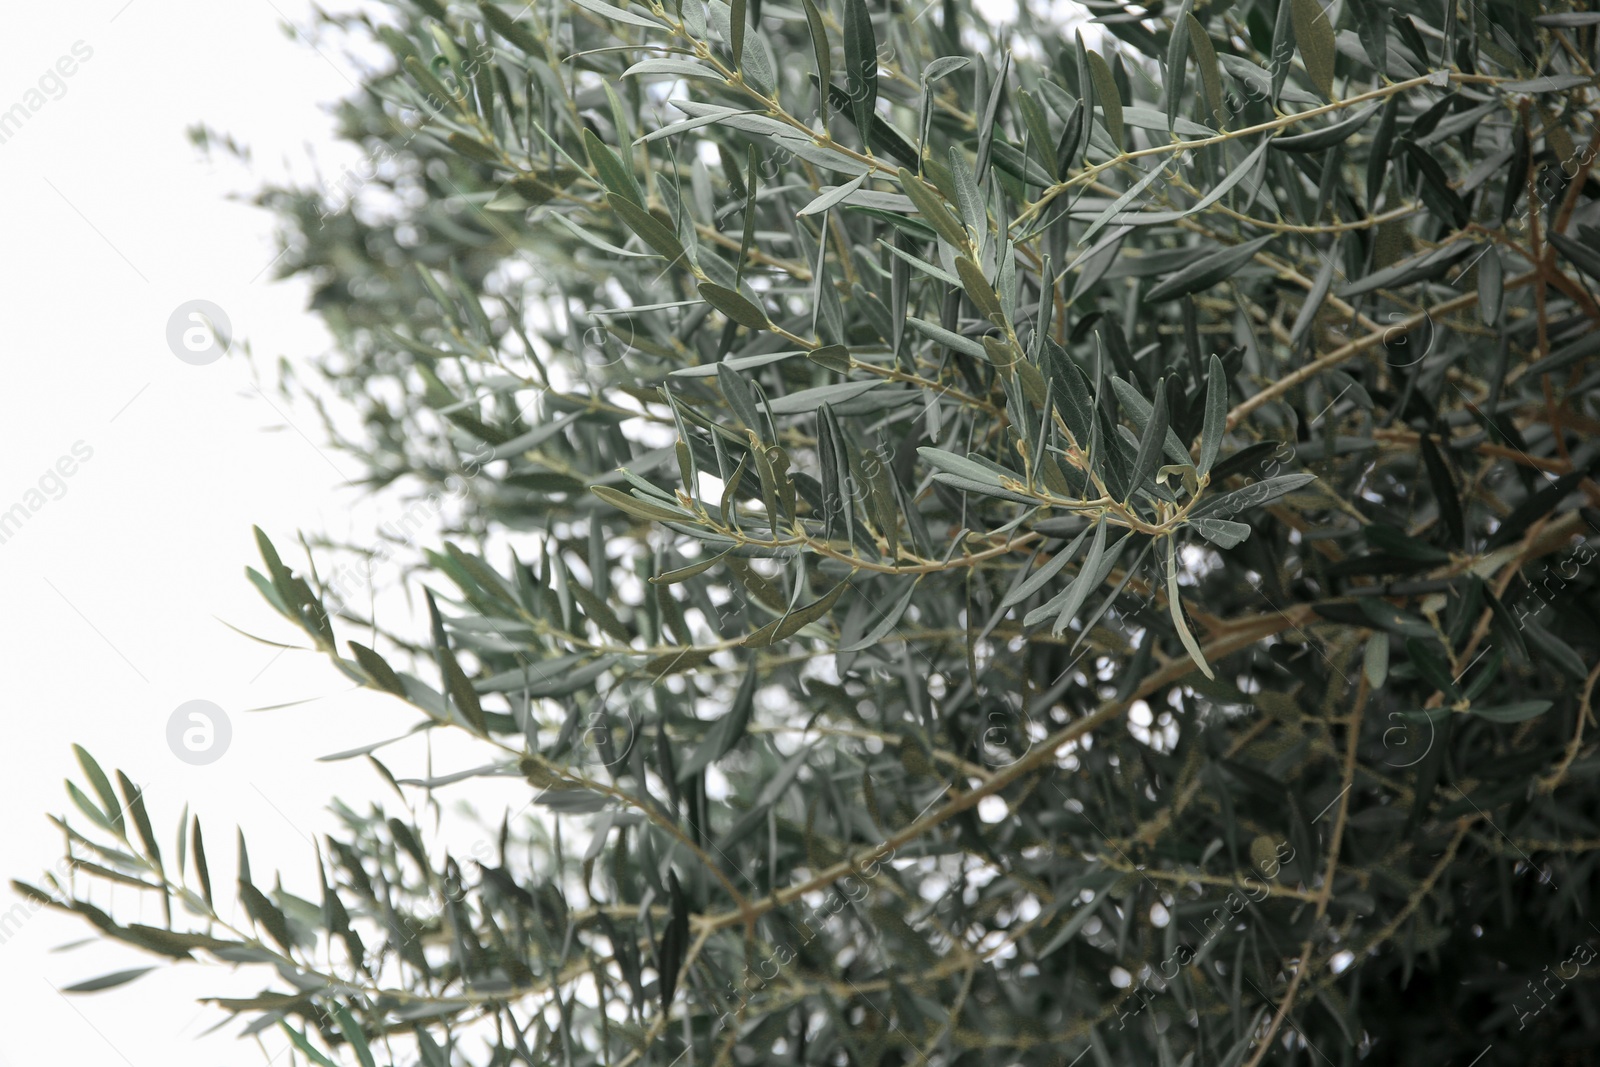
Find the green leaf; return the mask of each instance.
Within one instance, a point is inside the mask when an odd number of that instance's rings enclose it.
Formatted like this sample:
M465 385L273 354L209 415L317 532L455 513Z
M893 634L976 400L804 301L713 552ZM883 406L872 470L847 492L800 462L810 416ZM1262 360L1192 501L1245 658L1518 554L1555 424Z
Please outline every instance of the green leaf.
M728 553L708 555L682 568L663 572L648 579L652 584L667 585L678 584L707 571L724 560Z
M887 637L895 628L911 604L921 580L919 576L909 581L900 596L879 616L871 629L859 639L839 647L838 652L858 652L876 645Z
M868 176L863 174L842 185L828 188L797 212L797 216L807 216L822 213L842 201L860 188Z
M595 167L600 181L612 198L625 197L634 205L642 209L644 199L633 170L591 130L584 128L583 139L590 163Z
M1334 27L1318 0L1290 0L1294 37L1312 84L1325 99L1333 99L1332 85L1336 52Z
M1290 347L1298 346L1311 327L1331 288L1338 260L1338 247L1336 243L1328 252L1323 254L1323 263L1297 315L1290 332Z
M1189 38L1189 46L1199 71L1205 96L1206 114L1215 120L1220 128L1224 123L1223 97L1220 70L1214 46L1203 25L1191 14L1187 14L1185 20Z
M1192 517L1186 522L1209 541L1221 548L1228 549L1236 547L1250 536L1252 529L1248 524L1222 519L1203 517Z
M1499 320L1504 293L1503 264L1498 250L1488 244L1477 261L1479 309L1481 321L1486 325L1494 326Z
M111 829L120 837L125 835L123 810L109 780L99 765L85 749L75 743L72 748L80 765L99 798L109 821Z
M853 109L855 125L864 138L870 128L878 93L878 44L866 0L844 0L843 31L847 86Z
M1214 679L1215 675L1207 662L1199 645L1187 626L1179 592L1174 545L1176 538L1168 537L1166 586L1169 612L1177 634L1191 660L1207 679Z
M612 506L638 518L649 520L670 522L695 518L691 513L678 509L673 509L648 502L637 497L628 495L606 486L593 485L589 487L593 493Z
M675 264L686 257L686 252L674 232L655 218L625 194L615 194L607 193L607 200L610 206L630 229L658 254Z
M406 693L404 686L388 663L375 651L354 641L347 642L363 671L383 690L404 697Z
M1168 426L1169 412L1166 399L1166 379L1162 378L1157 384L1152 404L1153 412L1143 431L1133 465L1129 494L1144 488L1151 482L1162 455Z
M958 255L956 259L957 270L964 290L982 315L997 326L1006 323L1005 314L997 295L979 267L965 255Z
M1120 95L1109 66L1101 55L1093 50L1087 50L1087 57L1090 75L1093 81L1095 102L1100 105L1108 133L1114 146L1120 151L1123 145L1124 125Z
M1162 176L1172 161L1172 157L1167 157L1145 174L1106 208L1097 215L1079 238L1079 244L1087 242L1107 223L1116 218L1123 225L1139 225L1145 218L1145 213L1123 211L1126 207L1140 197L1150 185Z
M1484 719L1501 724L1523 722L1544 714L1554 705L1549 700L1536 700L1519 702L1487 708L1474 706L1469 709L1470 713Z
M191 820L191 851L195 872L201 885L203 898L207 905L214 908L212 885L199 819L197 815Z
M511 16L495 4L486 1L478 3L478 8L485 21L496 33L531 57L548 60L548 52L526 23Z
M1164 72L1166 128L1170 130L1174 127L1184 92L1190 35L1185 31L1185 19L1192 16L1193 0L1184 0L1174 20L1173 30L1170 34Z
M756 648L769 647L797 633L806 626L823 618L829 613L847 588L852 584L848 578L836 585L831 591L812 603L788 613L784 616L748 635L743 642L746 646Z
M663 25L654 19L629 10L625 10L599 0L572 0L576 5L602 17L609 21L623 23L649 29L666 29Z
M1197 506L1192 514L1197 517L1206 516L1225 518L1268 503L1300 488L1316 479L1315 475L1307 473L1274 476L1220 496L1208 496Z
M1442 522L1445 528L1451 545L1459 549L1465 547L1466 535L1462 506L1453 481L1443 456L1429 434L1422 434L1420 441L1420 447L1425 466Z
M312 1046L306 1036L290 1027L288 1023L280 1020L279 1025L295 1047L313 1063L321 1067L339 1067L339 1065Z
M1351 282L1340 290L1340 296L1346 299L1382 288L1397 288L1418 281L1438 277L1461 259L1471 253L1475 246L1471 242L1457 241L1420 254Z
M730 752L746 734L751 714L760 673L757 668L757 661L752 659L729 708L716 722L700 743L676 772L676 780L680 783L689 781Z
M143 791L138 787L120 770L116 774L126 810L131 814L140 839L145 848L145 853L159 870L162 866L161 855L153 828L143 801Z
M729 42L734 69L740 69L744 52L744 41L748 26L748 20L746 0L729 0L730 8L730 22L731 38Z
M238 891L241 902L252 919L267 931L272 938L287 952L293 952L293 942L289 926L282 912L250 882L241 877L238 886Z
M1549 240L1561 254L1593 279L1600 281L1600 251L1593 246L1584 244L1564 234L1551 232L1547 235Z
M1390 653L1390 641L1388 633L1381 631L1373 633L1366 642L1364 649L1363 671L1370 687L1375 691L1382 688L1388 676Z
M1145 295L1145 300L1152 303L1173 299L1207 289L1229 278L1248 262L1252 257L1274 239L1274 235L1269 235L1210 254L1185 267L1152 288Z
M770 328L770 323L766 315L761 309L738 292L708 281L698 282L698 291L704 300L731 320L751 330L766 330Z
M1118 377L1112 375L1111 384L1120 406L1143 435L1152 418L1154 408L1150 401L1146 400L1135 387ZM1172 430L1166 429L1162 437L1165 454L1178 464L1188 465L1190 460L1189 453L1182 441Z
M362 1067L376 1067L376 1063L369 1046L364 1032L359 1024L346 1008L337 1001L332 1001L329 1006L338 1024L340 1032L353 1049Z
M1321 151L1347 140L1362 128L1379 109L1379 104L1372 104L1351 116L1322 128L1297 135L1274 137L1268 143L1276 150L1285 152L1310 153ZM1315 4L1317 0L1305 0Z
M68 780L64 784L70 798L83 814L98 826L110 832L116 832L108 816L72 782Z
M1405 643L1408 658L1423 681L1445 695L1446 699L1453 702L1460 699L1461 695L1442 650L1436 641L1417 637L1407 637Z
M1366 176L1366 205L1369 212L1374 209L1383 190L1389 162L1400 101L1400 94L1394 94L1385 102L1378 129L1369 148Z
M902 166L897 172L903 191L910 198L919 214L943 237L958 249L967 249L968 237L962 225L950 212L937 192L925 182Z
M68 993L81 993L96 992L120 986L131 982L154 970L154 967L140 967L111 973L103 976L64 987L62 991Z
M1197 467L1198 474L1203 476L1209 473L1219 453L1226 430L1226 420L1229 404L1229 390L1226 371L1220 358L1213 352L1208 368L1204 420L1201 433L1199 461Z
M822 16L814 0L802 0L813 49L820 89L818 103L821 120L825 128L828 122L829 93L827 88L832 85L831 68L831 45Z

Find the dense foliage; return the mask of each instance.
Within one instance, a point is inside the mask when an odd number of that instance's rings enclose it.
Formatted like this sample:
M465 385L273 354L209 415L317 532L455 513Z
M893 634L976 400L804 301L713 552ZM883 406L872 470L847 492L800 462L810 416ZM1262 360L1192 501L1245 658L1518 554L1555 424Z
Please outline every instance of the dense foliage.
M241 855L236 889L250 922L229 924L196 818L165 855L139 802L128 810L89 756L68 832L77 874L26 891L81 913L109 936L179 959L202 955L277 969L259 998L220 1002L256 1030L280 1024L307 1063L992 1064L1589 1063L1600 1048L1592 906L1600 897L1593 690L1600 667L1600 604L1595 567L1600 208L1594 177L1598 13L1524 3L1220 0L1176 6L1062 5L1000 23L966 3L534 0L531 4L396 2L379 19L327 17L325 46L348 34L393 53L337 114L367 162L321 188L266 191L284 225L287 272L309 277L340 346L302 386L371 477L455 531L440 545L319 546L317 568L284 562L263 534L262 594L349 678L391 694L417 730L469 734L483 754L401 784L413 811L338 811L348 827L319 850L320 901L272 889ZM494 846L454 855L431 832L430 804L485 776L524 777L533 807L508 813ZM341 575L396 557L428 591L424 631L377 626ZM169 902L166 927L123 925L90 902L105 880L137 884Z

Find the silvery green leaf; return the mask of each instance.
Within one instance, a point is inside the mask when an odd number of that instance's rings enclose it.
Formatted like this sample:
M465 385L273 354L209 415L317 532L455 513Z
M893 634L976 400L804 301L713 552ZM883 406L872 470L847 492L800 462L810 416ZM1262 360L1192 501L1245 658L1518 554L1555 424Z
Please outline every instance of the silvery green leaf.
M1209 541L1221 548L1227 549L1235 547L1249 537L1252 528L1247 524L1223 519L1200 517L1191 517L1187 523Z
M1307 473L1271 477L1237 490L1215 497L1209 497L1201 502L1191 514L1192 518L1207 516L1225 518L1271 502L1316 480L1316 475Z

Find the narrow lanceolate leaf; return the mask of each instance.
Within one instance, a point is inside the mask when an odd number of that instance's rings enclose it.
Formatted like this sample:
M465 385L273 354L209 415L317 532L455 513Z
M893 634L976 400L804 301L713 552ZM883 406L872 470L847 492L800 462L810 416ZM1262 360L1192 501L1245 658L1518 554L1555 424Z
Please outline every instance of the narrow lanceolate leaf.
M1273 148L1280 151L1303 153L1318 152L1344 142L1361 129L1378 110L1379 105L1372 104L1349 117L1322 128L1301 134L1273 138L1270 143Z
M1552 701L1544 700L1533 700L1492 707L1480 707L1474 706L1469 709L1472 714L1489 721L1503 724L1523 722L1542 715L1554 706Z
M1176 539L1168 537L1166 586L1169 612L1176 632L1187 653L1198 668L1209 680L1215 677L1198 643L1188 628L1179 593L1174 545Z
M156 837L144 803L143 790L137 786L121 771L117 771L116 775L126 809L131 814L140 839L145 847L145 853L159 870L162 865L161 855L156 841Z
M1097 215L1079 238L1079 244L1086 243L1106 224L1117 217L1125 224L1137 224L1145 219L1142 212L1126 212L1126 208L1138 201L1148 187L1162 176L1172 161L1172 157L1168 156L1130 187L1110 205Z
M997 325L1002 325L1005 321L1005 316L997 295L979 267L969 258L963 255L956 257L956 264L963 288L983 316Z
M194 869L201 886L202 896L208 907L214 907L212 883L202 835L201 826L198 816L193 816L191 823L191 852Z
M731 320L751 330L767 330L770 325L768 318L760 308L738 292L708 281L701 281L698 286L700 294L706 301Z
M755 693L760 675L756 660L752 659L729 708L717 721L701 742L676 771L676 780L681 783L689 781L729 753L746 734L753 706Z
M602 0L572 0L575 4L598 15L607 20L650 29L666 29L661 23L634 10L625 10L607 3Z
M864 138L871 125L871 119L874 114L878 90L878 75L877 38L865 0L845 0L844 7L843 32L847 83L855 124Z
M1167 130L1173 129L1182 100L1186 79L1186 68L1189 50L1190 36L1185 30L1185 19L1191 16L1193 0L1184 1L1174 21L1174 29L1169 38L1165 69L1165 113Z
M1447 533L1451 547L1459 549L1465 546L1465 522L1461 503L1455 485L1443 456L1430 435L1423 434L1420 441L1421 451L1429 481L1438 507L1440 519Z
M123 807L112 788L110 781L100 766L86 750L75 743L72 747L80 766L84 771L103 806L114 832L121 836L125 833L124 824Z
M1152 413L1144 429L1134 461L1130 486L1130 494L1146 487L1146 483L1151 480L1162 456L1168 426L1169 414L1166 398L1166 381L1164 377L1157 385L1152 404Z
M1150 401L1146 400L1135 387L1118 377L1112 376L1111 383L1119 404L1142 435L1152 418L1154 408ZM1164 452L1177 464L1188 465L1190 455L1183 443L1169 427L1163 434Z
M1109 65L1098 52L1090 49L1087 53L1090 74L1093 81L1095 101L1100 105L1107 130L1113 145L1120 151L1123 145L1124 125L1120 95Z
M1229 405L1229 393L1226 371L1220 358L1213 352L1208 369L1204 419L1201 434L1199 459L1197 467L1198 473L1203 476L1209 473L1219 453L1226 427L1226 417Z
M595 167L601 184L614 197L625 197L635 205L642 208L644 200L633 170L591 130L585 128L584 133L584 142L591 164Z
M1503 264L1497 249L1489 244L1477 261L1479 308L1480 317L1485 325L1494 325L1499 321L1504 293Z
M1385 102L1377 131L1369 148L1366 176L1365 200L1368 211L1373 210L1382 192L1388 169L1389 158L1394 136L1401 94L1394 94Z
M1388 676L1390 653L1390 641L1388 633L1384 631L1374 631L1365 644L1363 660L1363 670L1369 685L1375 690L1381 688L1385 683Z
M742 63L745 37L748 25L747 0L730 0L730 20L731 38L729 42L734 68L739 69Z
M920 582L920 575L917 578L906 580L906 587L901 595L891 603L879 606L880 614L872 628L856 641L840 646L839 652L853 652L871 648L887 638L896 628L909 607Z
M1068 587L1044 604L1030 612L1024 619L1024 625L1032 625L1054 616L1053 632L1058 635L1066 630L1088 597L1101 583L1100 571L1105 558L1107 524L1102 516L1096 521L1090 546L1078 573Z
M1011 590L1001 602L1001 608L1008 608L1027 599L1055 577L1075 556L1077 551L1091 531L1086 527L1067 545L1058 551L1049 561Z
M962 225L949 210L937 192L919 177L902 166L897 172L903 189L923 218L946 240L959 249L967 249L968 237Z
M1206 194L1190 207L1174 211L1124 212L1115 216L1114 221L1119 225L1163 225L1180 220L1204 210L1220 200L1236 186L1242 182L1246 183L1247 190L1253 190L1256 184L1257 174L1262 159L1272 142L1264 140L1238 164L1230 168L1226 176L1214 184Z
M1332 286L1338 260L1339 243L1335 242L1327 252L1321 253L1323 262L1290 331L1290 346L1298 346L1310 329Z
M829 613L852 582L847 578L836 585L833 589L818 600L793 611L750 634L744 641L745 646L756 648L768 647L797 633L806 626L823 618Z
M1144 298L1151 302L1170 300L1206 289L1229 278L1241 268L1258 252L1275 238L1272 234L1209 255L1184 268L1152 288Z
M1247 540L1252 530L1248 524L1222 519L1196 517L1188 519L1188 524L1206 539L1220 548L1230 549Z
M689 512L658 505L618 491L606 486L591 486L591 491L612 506L638 518L656 521L678 521L694 518Z
M1295 40L1311 81L1319 93L1326 99L1333 99L1332 87L1336 51L1334 28L1319 0L1289 0Z
M362 1067L376 1067L376 1062L368 1044L365 1034L360 1025L343 1005L335 1001L330 1006L342 1034L355 1053Z
M310 1042L306 1035L294 1029L286 1022L280 1020L279 1026L289 1038L293 1046L313 1064L317 1067L339 1067L339 1065L315 1048Z
M352 640L349 645L356 657L358 664L379 688L402 697L406 695L406 691L399 678L387 662L377 652Z
M1317 476L1307 473L1271 477L1238 490L1215 497L1208 496L1196 508L1193 514L1200 516L1228 517L1268 503L1300 488L1314 480Z
M117 987L133 981L155 969L151 967L140 967L111 973L103 976L64 987L62 991L68 993L84 993L100 991Z
M1220 68L1214 46L1203 25L1191 14L1187 14L1184 21L1189 35L1189 46L1201 78L1205 102L1205 116L1218 124L1219 129L1224 123L1223 100Z
M661 222L625 194L608 194L607 200L610 206L630 229L658 254L675 264L684 258L686 254L674 231Z
M796 213L799 216L807 216L822 213L845 199L862 186L868 175L863 173L845 184L827 189Z
M815 0L802 0L810 35L820 88L818 104L821 122L826 129L829 116L829 87L832 83L831 72L831 46L824 22Z

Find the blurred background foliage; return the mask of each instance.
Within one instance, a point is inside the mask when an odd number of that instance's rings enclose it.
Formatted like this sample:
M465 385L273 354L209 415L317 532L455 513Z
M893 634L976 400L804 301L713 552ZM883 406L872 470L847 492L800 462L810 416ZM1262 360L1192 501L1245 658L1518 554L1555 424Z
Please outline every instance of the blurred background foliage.
M1560 4L1306 0L1019 6L1006 21L964 0L882 5L864 0L394 2L369 15L324 17L316 43L386 51L336 116L365 162L319 184L260 193L282 224L281 274L309 278L336 349L285 379L408 517L382 546L319 541L284 559L265 532L252 577L269 603L355 682L391 693L412 732L461 732L482 755L395 783L408 804L388 813L335 807L347 829L292 865L317 872L318 900L284 891L239 844L238 876L211 871L198 816L163 850L133 783L86 754L64 827L75 873L26 891L158 956L262 965L260 997L218 1002L254 1032L280 1027L305 1063L665 1064L1592 1063L1600 1040L1595 954L1597 592L1595 567L1600 210L1595 194L1597 13ZM469 856L438 840L432 812L481 777L526 779L529 801ZM392 557L420 595L417 625L379 626L350 574ZM125 924L93 903L114 882L165 900L165 925ZM379 744L352 753L392 779Z

